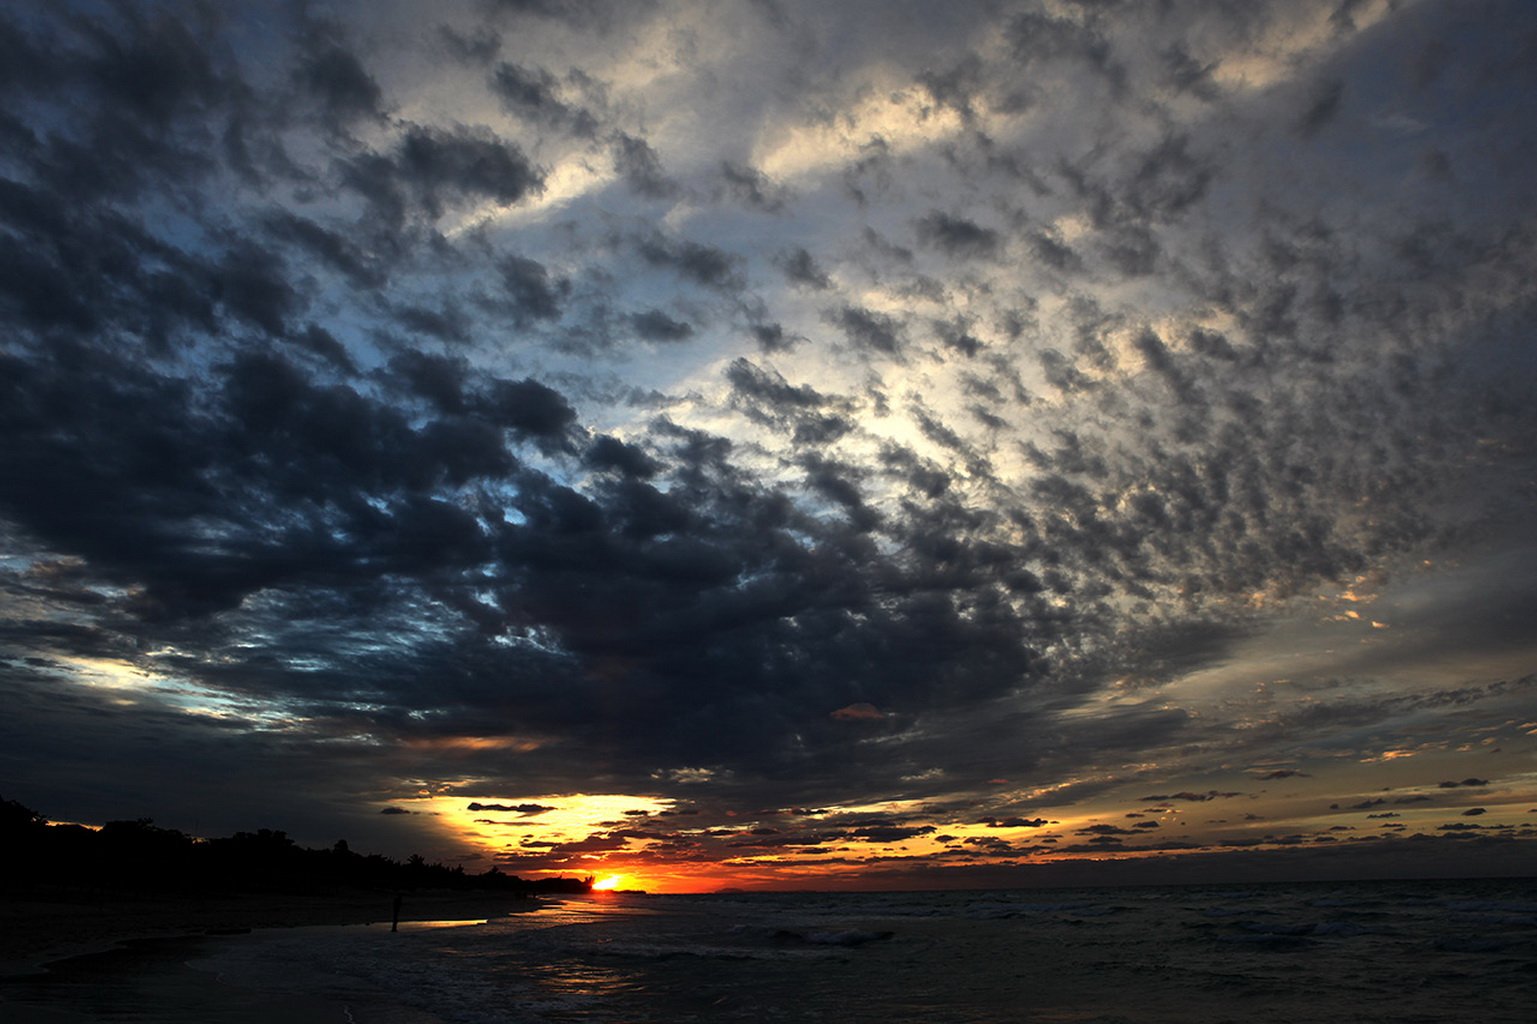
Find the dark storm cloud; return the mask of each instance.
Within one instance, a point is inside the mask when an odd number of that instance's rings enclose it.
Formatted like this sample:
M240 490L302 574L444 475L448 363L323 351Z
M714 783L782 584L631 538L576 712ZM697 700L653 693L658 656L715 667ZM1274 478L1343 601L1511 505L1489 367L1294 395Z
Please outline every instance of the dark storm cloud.
M1297 121L1296 129L1301 136L1311 137L1336 118L1341 107L1344 94L1344 84L1338 80L1322 83Z
M306 51L294 71L295 83L312 98L326 127L333 132L344 130L356 121L376 121L383 116L383 93L377 82L367 71L357 56L338 39L336 27L313 22L305 27Z
M510 112L540 124L565 130L582 137L595 137L599 126L597 118L587 109L569 104L559 98L559 81L545 68L526 68L510 62L497 64L490 79L490 87ZM629 174L627 163L617 169ZM645 159L643 153L638 157L626 159ZM659 165L654 172L660 173Z
M733 404L758 423L789 430L796 444L827 444L854 430L855 425L851 418L852 405L845 400L822 395L808 385L792 386L775 371L758 366L744 359L737 359L727 368L725 376L732 387Z
M492 14L510 19L515 24L520 18L547 19L601 32L606 31L614 20L628 11L647 11L652 5L648 2L633 4L620 4L610 0L477 0L477 4Z
M805 248L796 248L780 255L776 261L789 281L793 284L818 290L828 290L832 285L832 281L826 272Z
M1180 135L1171 135L1141 156L1121 190L1122 199L1139 219L1155 221L1175 218L1204 197L1216 173L1210 159L1193 151L1190 138Z
M1114 58L1110 42L1095 25L1092 18L1083 22L1036 12L1026 12L1010 20L1005 29L1005 38L1017 59L1026 67L1036 64L1066 61L1083 63L1104 79L1113 91L1119 92L1125 85L1125 70Z
M651 309L629 315L628 321L633 330L644 340L655 342L674 343L684 341L692 337L694 333L694 327L687 322L676 320L660 310Z
M515 109L528 111L542 118L562 119L565 115L566 108L555 96L557 83L555 77L543 68L527 69L505 61L497 66L491 80L492 88L504 102Z
M892 356L898 355L903 347L902 326L898 320L885 314L855 306L846 306L825 313L825 319L842 330L849 342L857 347Z
M748 331L764 354L788 351L806 339L787 333L782 325L777 323L758 323L751 326Z
M727 161L722 163L720 171L725 187L725 192L735 200L749 207L771 213L778 212L784 208L787 195L786 190L760 171L750 166L740 165Z
M740 288L743 282L740 267L740 258L719 248L684 239L673 238L659 233L640 240L637 245L637 251L648 264L669 269L684 279L707 288L726 290Z
M584 457L585 463L596 468L617 470L627 475L643 479L655 475L660 468L658 463L637 447L605 435L596 436Z
M444 429L475 430L482 418L536 440L562 436L572 423L569 407L551 390L531 381L480 381L456 361L416 356L396 362L402 384L450 418L418 431L348 389L316 386L292 366L268 357L245 356L229 369L228 414L241 424L240 446L252 460L243 478L223 478L222 486L245 510L243 523L221 512L226 531L245 530L247 540L229 550L229 558L191 546L177 553L169 534L154 545L101 538L119 555L99 560L96 571L124 572L149 582L159 622L171 615L199 614L207 607L233 608L243 592L302 579L316 598L331 590L337 598L392 602L412 580L438 592L438 599L469 610L468 595L454 596L457 569L492 562L484 540L487 527L433 499L391 499L378 511L359 504L353 496L430 485L433 480L520 479L527 526L503 531L503 559L525 581L503 591L546 624L555 624L571 650L595 654L624 648L643 692L678 671L652 677L646 663L666 651L655 642L675 632L666 620L679 616L678 627L697 637L728 626L737 640L715 649L685 674L762 672L766 664L744 659L739 641L793 610L801 629L827 614L829 626L841 620L844 601L860 606L858 572L833 588L804 591L795 578L822 558L793 545L770 545L748 560L766 568L789 558L783 569L772 569L758 589L696 606L696 588L731 579L731 551L756 533L737 528L737 513L716 526L699 516L698 494L688 509L647 488L615 488L598 506L535 476L521 475L490 433L484 443L459 440L419 463L410 453ZM261 540L264 503L252 499L264 493L286 494L291 516L323 497L345 513L347 543L315 534L309 553L264 551ZM407 693L393 688L411 676L455 678L457 655L440 663L412 658L397 671L370 671L378 695ZM207 503L222 500L193 470L143 498L162 501L155 516L168 526L184 511L175 493L204 493ZM613 603L613 608L653 607L654 612L624 639L594 625L626 620L601 606ZM84 536L69 536L69 521L54 520L50 534L67 549L98 551ZM786 515L775 498L750 513L769 529ZM257 673L254 662L243 669L249 685L280 686L281 669ZM940 663L930 662L927 671L915 666L896 671L894 681L919 682ZM567 714L524 693L524 707L535 716ZM192 418L187 408L158 395L152 401L163 414ZM220 430L178 430L184 445L196 438L218 439ZM835 690L818 704L835 708L858 693ZM504 668L489 675L512 687L523 674ZM561 596L608 594L597 607ZM825 685L836 678L830 667L809 674ZM118 370L112 392L122 392L132 378ZM144 569L152 562L168 579L163 587ZM616 453L606 456L611 464L645 465ZM81 451L67 465L81 482ZM808 684L807 672L786 665L784 670ZM150 430L154 420L137 414L128 418ZM579 582L588 577L605 582L600 590ZM491 695L466 691L470 705ZM288 544L299 539L291 532L274 536ZM686 588L669 598L670 580ZM679 535L677 541L652 541L668 533ZM127 552L142 552L144 562L122 556ZM194 592L187 585L200 577L206 581ZM130 448L141 442L118 434ZM97 402L110 392L97 386Z
M664 199L676 196L680 191L679 184L666 174L659 156L646 140L618 131L611 144L613 167L636 194L649 199Z
M462 357L445 357L408 349L391 358L388 369L399 378L407 392L428 400L442 413L455 413L464 410L470 373L468 362Z
M950 256L961 258L988 257L995 255L1000 247L1001 239L997 231L982 226L968 219L938 211L933 211L917 222L916 228L919 238L927 244L939 249Z
M576 413L567 400L560 392L532 379L525 379L520 381L494 380L481 401L482 413L493 423L510 429L525 437L547 443L563 439L570 434L576 423Z
M498 268L507 293L512 302L511 313L518 322L556 319L561 313L561 307L571 290L569 281L552 278L546 267L534 260L518 256L507 256L500 261Z
M274 211L267 220L268 232L275 241L292 245L344 276L357 287L378 287L386 282L387 272L376 255L369 253L340 231L329 228L308 218L285 211Z
M934 329L940 340L946 347L968 358L972 358L980 354L985 346L983 342L969 331L970 324L964 318L951 321L938 321L933 324ZM977 379L968 382L969 389L976 393L981 393L1001 404L1002 395L992 385ZM989 425L1002 425L988 418Z
M502 44L502 36L489 26L481 25L467 32L460 32L447 25L439 25L438 34L449 53L462 62L473 65L486 65L498 54Z
M448 128L409 124L391 151L367 153L347 160L342 166L342 182L368 201L378 216L391 225L400 222L417 209L434 219L451 206L488 199L509 204L543 191L543 172L529 161L518 145L499 138L488 129L454 125Z
M408 332L429 337L444 342L465 342L468 338L468 321L458 310L450 307L435 308L413 305L397 306L391 312L393 322Z
M1083 266L1082 259L1071 247L1053 232L1043 230L1031 233L1027 238L1030 250L1040 263L1056 271L1066 273L1080 270Z

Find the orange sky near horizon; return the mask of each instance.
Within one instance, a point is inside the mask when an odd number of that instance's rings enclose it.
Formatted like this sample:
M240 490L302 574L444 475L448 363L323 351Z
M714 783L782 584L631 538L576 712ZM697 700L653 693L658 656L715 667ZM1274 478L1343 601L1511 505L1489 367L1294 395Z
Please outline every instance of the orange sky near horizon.
M1445 842L1482 835L1529 839L1537 835L1529 816L1530 791L1471 778L1375 789L1333 798L1305 772L1253 792L1204 788L1137 796L1113 792L1089 805L1040 806L1038 815L979 819L951 806L899 801L867 806L717 815L657 797L597 794L492 799L437 795L406 802L445 864L465 859L526 876L594 876L601 888L699 894L730 889L852 889L889 887L907 877L935 885L972 869L1169 857L1220 856L1227 853L1348 846L1435 839ZM1385 760L1375 778L1390 779L1404 757Z

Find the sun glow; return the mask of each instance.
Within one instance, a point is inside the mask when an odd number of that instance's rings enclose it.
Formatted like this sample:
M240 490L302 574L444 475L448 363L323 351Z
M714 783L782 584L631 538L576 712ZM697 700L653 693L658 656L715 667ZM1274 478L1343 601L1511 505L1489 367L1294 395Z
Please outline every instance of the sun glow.
M611 875L594 882L592 886L592 891L611 891L617 889L623 880L624 876L620 875Z

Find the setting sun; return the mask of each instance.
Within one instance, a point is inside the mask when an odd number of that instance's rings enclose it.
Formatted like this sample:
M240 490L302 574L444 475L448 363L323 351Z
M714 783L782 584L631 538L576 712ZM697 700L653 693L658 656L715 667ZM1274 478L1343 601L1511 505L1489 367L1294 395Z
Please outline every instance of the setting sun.
M623 878L621 875L611 875L593 883L592 888L593 891L609 891L617 889Z

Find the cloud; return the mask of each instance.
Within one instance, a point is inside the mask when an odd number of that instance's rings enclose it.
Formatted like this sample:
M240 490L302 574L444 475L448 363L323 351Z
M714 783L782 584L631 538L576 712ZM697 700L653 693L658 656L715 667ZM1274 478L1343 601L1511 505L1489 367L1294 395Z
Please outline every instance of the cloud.
M683 239L677 239L657 234L639 241L637 250L645 261L651 265L671 269L682 278L704 287L729 290L742 286L738 258L722 249Z
M751 208L770 213L783 211L787 197L786 190L760 171L752 167L725 161L721 165L720 172L727 194L739 202Z
M676 320L660 310L652 309L630 315L629 322L632 327L641 338L648 341L669 343L685 341L694 335L694 328L689 323Z
M368 72L355 54L335 40L317 41L302 59L294 73L296 83L312 97L327 128L332 131L343 131L355 121L378 121L383 115L383 93L377 82Z
M899 354L903 345L901 324L893 317L867 309L846 305L825 315L828 321L841 329L849 342L857 348L865 349L881 355L894 356Z
M518 146L498 137L488 129L407 125L395 146L387 152L370 152L348 159L342 167L343 182L369 203L376 215L389 224L400 224L409 213L418 212L435 220L450 208L486 199L509 205L544 191L544 173L530 162Z
M511 812L531 816L538 815L557 809L553 806L534 803L523 803L514 805L498 804L485 804L477 802L470 802L465 808L471 812L488 811Z
M367 829L428 827L374 814L433 785L523 815L517 793L687 794L703 830L743 824L763 808L898 805L924 809L779 830L813 848L960 834L968 822L1024 829L1244 796L1284 845L1314 845L1276 794L1233 788L1325 773L1344 805L1434 801L1363 782L1366 758L1436 758L1437 791L1511 783L1493 762L1525 751L1531 515L1509 482L1530 478L1531 185L1510 170L1531 147L1518 109L1520 5L1480 26L1425 4L1330 22L1325 7L1208 13L1107 4L870 20L857 9L786 3L778 16L717 11L676 33L676 6L538 1L455 7L426 31L389 6L258 19L190 17L191 8L63 6L3 19L0 340L0 648L18 721L0 750L67 813L140 788L190 808L213 785L320 829L334 806ZM592 828L592 852L643 852L622 827ZM263 769L311 796L292 808L266 798ZM955 843L971 855L1023 856L1018 847ZM95 749L90 765L58 765L60 749ZM1404 62L1426 37L1452 40L1435 55ZM664 841L709 857L708 836ZM1203 822L1190 842L1235 839ZM542 845L523 858L580 855Z
M916 224L919 239L951 256L961 258L991 257L998 251L1001 241L998 232L980 225L970 220L933 210Z
M617 132L612 143L613 166L634 192L643 197L655 200L671 198L680 192L679 185L665 174L659 155L646 140L621 132Z
M786 278L793 284L818 290L826 290L832 287L832 280L810 252L803 248L796 248L778 256L777 260Z
M1342 82L1336 80L1322 83L1297 121L1296 130L1304 137L1312 137L1337 117L1342 104L1345 90Z
M523 322L530 320L550 320L560 316L562 302L570 293L570 282L552 279L547 269L537 261L517 256L506 256L498 266L507 293L512 302L512 311L516 320Z
M539 124L564 130L578 136L590 138L596 135L599 125L596 116L586 109L569 104L560 98L561 86L553 74L541 67L528 68L506 61L497 64L492 72L489 84L492 91L509 111ZM628 169L616 155L616 168L627 174ZM646 152L642 149L635 159L645 161Z
M850 722L861 721L881 721L887 716L873 705L867 702L856 702L831 712L831 717L837 720Z

